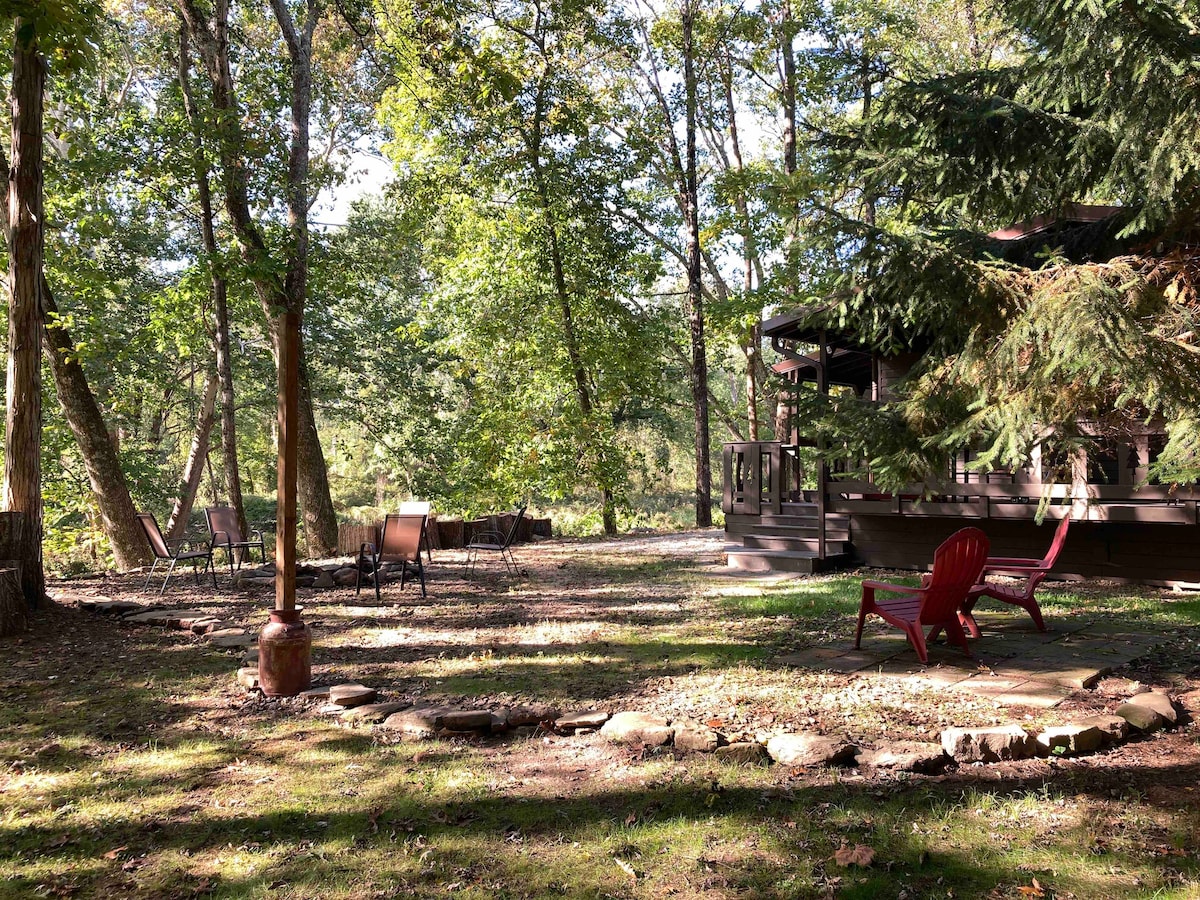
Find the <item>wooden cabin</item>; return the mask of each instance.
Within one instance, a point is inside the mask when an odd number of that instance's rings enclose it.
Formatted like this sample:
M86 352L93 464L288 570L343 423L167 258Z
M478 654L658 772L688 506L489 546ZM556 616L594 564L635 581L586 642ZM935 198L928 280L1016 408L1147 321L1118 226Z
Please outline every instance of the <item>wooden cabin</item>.
M895 494L881 492L871 481L839 478L825 466L811 464L805 473L802 448L816 446L796 419L788 441L734 442L723 445L723 505L727 534L740 545L727 549L728 564L746 570L816 572L854 564L903 569L926 569L938 544L963 525L981 526L992 542L992 556L1042 557L1050 543L1054 522L1070 511L1075 521L1055 572L1065 578L1099 577L1123 581L1175 586L1200 586L1200 487L1147 484L1148 467L1165 442L1163 432L1151 426L1086 458L1072 460L1070 482L1052 481L1054 468L1035 455L1018 471L979 472L969 469L969 451L948 459L944 478L935 483L912 485ZM911 368L918 355L881 356L849 334L811 327L805 311L779 315L764 323L764 334L783 358L773 369L796 384L811 383L817 391L851 390L866 402L886 401L891 385ZM1024 250L1043 233L1052 231L1057 242L1081 231L1112 234L1113 208L1074 206L1058 219L1038 219L989 236ZM1043 497L1053 500L1040 527L1034 520Z

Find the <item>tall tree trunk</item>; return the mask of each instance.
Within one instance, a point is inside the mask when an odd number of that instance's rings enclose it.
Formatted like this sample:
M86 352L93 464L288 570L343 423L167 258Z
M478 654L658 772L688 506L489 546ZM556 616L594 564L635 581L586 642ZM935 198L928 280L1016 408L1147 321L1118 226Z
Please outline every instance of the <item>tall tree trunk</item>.
M206 380L193 438L183 475L166 528L166 537L170 540L180 539L186 530L207 459L209 454L211 433L215 418L215 404L219 381L210 373Z
M692 358L691 363L691 381L694 411L696 482L696 523L700 528L712 525L711 476L707 372L699 228L696 121L697 115L697 79L695 71L695 50L693 38L693 0L684 0L682 11L682 30L686 119L685 127L686 159L683 188L687 237L687 274Z
M759 371L762 366L759 345L761 338L761 307L755 320L746 328L741 337L740 346L746 361L745 384L748 440L758 442L760 433L759 411ZM762 263L758 255L750 212L743 182L739 180L734 200L742 237L743 261L743 292L748 299L754 289L756 274L759 285L763 277ZM733 63L727 50L722 59L721 75L724 91L730 143L735 171L740 175L745 171L740 145L740 138L737 121L737 108L733 93Z
M969 38L969 52L974 62L978 63L983 55L979 37L976 13L974 0L965 0L965 14Z
M309 199L308 179L310 171L309 130L312 87L312 37L319 18L319 7L315 0L306 0L306 17L298 29L284 0L271 0L271 6L288 48L291 67L291 140L289 155L287 190L288 227L290 238L285 286L288 310L296 315L297 388L298 392L297 474L300 505L303 511L307 548L310 556L331 556L337 553L337 522L328 482L328 472L315 421L308 368L303 349L302 320L307 291L309 234L307 222ZM280 333L280 341L290 339L288 335ZM290 327L291 320L282 323Z
M281 311L293 315L299 328L307 289L308 122L311 94L311 45L320 7L312 0L305 3L307 14L302 29L297 29L283 0L272 0L272 7L288 47L291 66L292 142L289 151L287 198L290 243L284 280L270 274L276 267L249 207L245 147L229 55L228 0L214 0L211 18L204 14L194 0L175 0L203 59L212 85L212 97L217 116L225 205L243 253L254 274L254 284L273 338L277 366L284 362L282 341L293 320L282 317ZM337 523L329 490L328 475L315 424L305 361L297 358L299 427L293 435L298 443L298 476L300 500L305 504L306 537L310 556L326 556L336 552Z
M21 583L26 600L32 605L41 604L45 591L41 553L43 517L40 476L42 405L40 339L44 316L41 292L43 256L43 176L42 169L43 111L46 65L38 47L36 34L22 35L35 26L18 17L15 22L12 85L11 166L8 178L9 302L5 454L3 496L5 510L22 513L25 517L24 532L26 547L22 557Z
M594 403L575 326L566 277L557 218L552 202L541 159L544 91L544 77L537 95L533 125L527 141L532 172L545 227L561 327L581 412L585 420L591 420L594 414ZM601 482L602 528L606 535L613 536L617 533L616 512L612 485Z
M145 537L136 520L136 513L115 445L81 366L75 357L75 346L69 334L61 324L56 303L43 272L39 272L40 299L43 309L40 342L52 374L60 406L79 447L99 511L102 527L110 542L117 568L126 570L138 567L148 560L148 550ZM3 183L5 206L11 202L10 183ZM0 167L7 168L7 162L0 152ZM5 237L11 246L11 236L6 226Z
M181 24L178 75L185 107L192 133L195 177L201 209L201 232L210 268L210 295L213 305L212 335L216 365L216 372L221 394L221 444L227 494L241 534L246 535L249 531L244 508L237 451L235 412L235 399L230 352L230 333L227 294L227 280L220 260L214 224L215 220L210 185L210 172L203 151L202 138L203 126L198 108L191 90L190 67L190 50L186 25Z
M337 517L332 501L325 458L315 420L311 394L311 384L301 331L297 335L298 398L297 471L299 500L303 514L307 552L310 557L329 557L337 554Z
M781 67L782 71L781 100L784 123L783 146L783 160L785 179L789 184L793 184L797 171L797 92L794 42L795 38L795 27L792 17L790 0L785 0L781 11L780 40ZM789 442L792 436L791 429L792 410L787 390L780 390L777 395L774 423L775 440ZM799 221L799 203L793 200L785 245L785 260L791 264L798 233ZM794 299L798 287L793 278L789 277L785 292Z
M118 569L128 570L142 565L149 560L146 539L136 520L136 512L117 452L110 439L101 410L87 382L86 376L75 355L75 345L70 335L58 320L58 309L48 285L43 280L42 287L47 319L43 334L43 348L55 382L59 404L79 447L100 514L102 527L109 540Z
M859 75L863 98L862 103L862 121L865 130L869 131L872 113L873 91L873 83L871 67L871 60L865 48L865 34L864 37L864 46ZM876 226L876 211L877 199L872 193L866 192L863 197L863 220L865 224L872 227Z

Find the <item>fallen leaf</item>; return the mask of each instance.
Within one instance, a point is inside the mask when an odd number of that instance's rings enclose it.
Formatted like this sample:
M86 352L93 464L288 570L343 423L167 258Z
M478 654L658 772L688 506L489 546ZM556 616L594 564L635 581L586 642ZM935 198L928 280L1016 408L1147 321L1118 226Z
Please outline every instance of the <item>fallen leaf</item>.
M634 868L627 862L617 857L614 857L614 862L627 874L631 877L636 880L638 876Z
M1032 878L1029 886L1018 886L1017 890L1023 897L1040 898L1045 896L1045 892L1036 878Z
M127 850L128 846L122 846L111 850L104 854L104 859L115 860L119 857L121 852Z
M863 867L870 866L876 852L868 845L858 844L853 846L843 843L834 855L835 862L839 865L845 867L853 865Z
M627 826L631 826L637 823L638 818L636 813L632 812L627 815L623 823Z

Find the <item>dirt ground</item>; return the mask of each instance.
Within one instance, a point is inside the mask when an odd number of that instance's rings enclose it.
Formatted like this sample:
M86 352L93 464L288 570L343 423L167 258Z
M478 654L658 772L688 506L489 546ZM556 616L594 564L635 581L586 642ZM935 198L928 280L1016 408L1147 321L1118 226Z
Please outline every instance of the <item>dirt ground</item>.
M721 599L835 580L746 575L723 567L721 531L628 536L614 541L547 541L516 550L523 576L510 578L496 560L486 560L468 576L462 551L435 551L425 600L413 585L386 584L380 605L369 589L300 590L297 597L314 632L313 684L360 682L380 689L386 698L498 707L533 702L551 703L565 712L593 708L634 709L709 723L732 740L757 739L788 729L847 735L866 746L886 739L935 740L943 727L1037 721L1110 710L1139 683L1180 693L1200 687L1200 636L1195 628L1174 634L1161 648L1070 698L1055 711L1012 709L894 679L881 682L857 674L796 670L773 665L774 657L817 641L850 641L854 604L841 616L745 614ZM219 729L240 729L240 719L291 708L245 692L232 680L242 653L215 650L191 634L130 625L76 608L81 599L130 599L152 605L204 610L253 633L260 627L274 596L267 588L235 589L223 570L215 593L207 580L198 588L186 577L173 581L164 598L142 591L141 575L87 578L51 583L55 605L39 615L34 632L3 648L14 675L7 692L26 679L58 681L66 690L115 669L125 674L162 665L148 653L170 652L229 670L229 683L219 697L191 698L178 714ZM1074 760L1041 760L971 768L942 777L974 779L1007 778L1054 768L1101 774L1109 766L1152 791L1193 790L1199 759L1194 728L1187 726L1095 756ZM493 744L513 778L539 772L527 785L538 792L571 793L572 780L555 778L543 752L522 760L520 745ZM593 740L563 740L567 769L621 761L627 752ZM114 731L138 732L154 723L117 722Z

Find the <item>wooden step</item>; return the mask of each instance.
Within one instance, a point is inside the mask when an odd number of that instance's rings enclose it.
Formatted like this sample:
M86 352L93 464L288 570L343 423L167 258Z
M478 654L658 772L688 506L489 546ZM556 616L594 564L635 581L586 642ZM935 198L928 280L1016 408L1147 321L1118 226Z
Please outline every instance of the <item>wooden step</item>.
M730 546L725 551L727 565L740 570L759 572L781 571L812 574L833 570L850 564L849 554L828 555L824 560L819 559L815 551L752 549Z
M800 538L811 537L817 537L818 529L816 524L808 525L769 525L736 523L732 524L726 523L726 534L737 539L750 535L763 536L794 537ZM848 528L829 524L826 530L826 539L846 541L850 540Z
M726 525L749 525L810 526L815 527L819 518L815 514L807 515L766 514L757 516L746 514L736 514L730 513L725 516ZM827 526L845 528L849 526L849 515L842 513L831 513L826 516Z
M740 536L741 544L748 549L781 550L817 551L819 543L818 538L814 535L745 534ZM847 553L848 539L843 532L841 537L826 536L826 555Z

